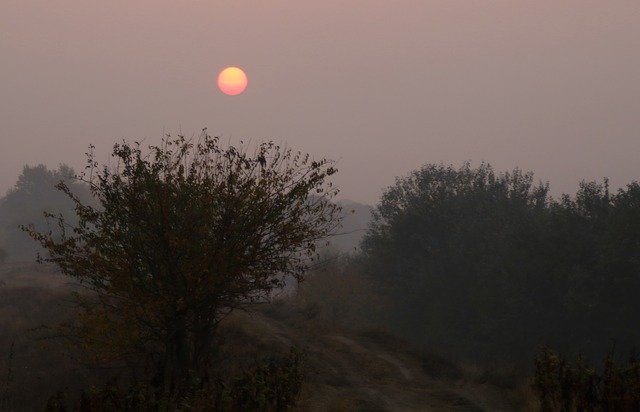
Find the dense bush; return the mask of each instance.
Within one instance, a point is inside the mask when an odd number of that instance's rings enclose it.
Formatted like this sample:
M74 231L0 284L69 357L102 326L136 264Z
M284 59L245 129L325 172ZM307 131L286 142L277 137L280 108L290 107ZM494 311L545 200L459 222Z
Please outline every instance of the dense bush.
M640 287L640 185L633 183L615 194L609 193L608 184L582 183L575 197L550 198L547 184L534 184L533 174L520 171L499 174L486 164L476 168L466 164L459 168L429 165L396 182L383 196L363 244L369 275L382 285L384 294L391 299L391 328L430 347L446 348L458 355L480 361L528 364L538 345L552 345L562 350L602 356L612 338L624 347L634 346L640 339L640 301L636 298Z
M635 411L640 410L640 362L636 356L632 355L625 364L615 364L613 351L608 354L600 371L586 362L580 355L574 364L568 362L552 350L546 349L536 356L535 367L535 377L534 388L539 399L541 410L546 411Z

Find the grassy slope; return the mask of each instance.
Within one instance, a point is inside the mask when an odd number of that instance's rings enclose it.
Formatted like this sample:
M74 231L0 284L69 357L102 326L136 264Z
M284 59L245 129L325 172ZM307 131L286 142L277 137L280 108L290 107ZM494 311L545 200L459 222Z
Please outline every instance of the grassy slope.
M306 379L299 409L313 411L340 410L449 410L486 411L515 410L517 400L513 392L465 378L464 372L454 365L439 358L413 352L403 342L383 333L350 333L309 321L290 304L261 306L250 312L239 312L230 317L222 328L221 356L228 362L252 357L287 353L291 346L302 348L306 353ZM37 333L28 331L43 324L54 324L65 319L71 313L65 303L70 287L63 278L40 266L13 264L0 266L0 371L0 410L3 395L6 407L15 410L39 409L48 396L65 387L81 387L99 379L95 372L78 364L65 353L60 342L33 340ZM15 343L12 356L10 348ZM12 370L8 375L9 362Z
M464 372L454 365L438 357L415 353L403 342L383 333L376 332L353 334L309 322L285 305L281 308L269 306L255 312L238 314L226 327L243 330L248 336L248 341L259 342L260 347L281 351L292 345L304 349L306 356L307 379L300 406L302 410L324 411L329 410L383 410L414 411L435 410L486 411L514 410L518 401L513 392L502 390L489 384L481 384L465 378Z

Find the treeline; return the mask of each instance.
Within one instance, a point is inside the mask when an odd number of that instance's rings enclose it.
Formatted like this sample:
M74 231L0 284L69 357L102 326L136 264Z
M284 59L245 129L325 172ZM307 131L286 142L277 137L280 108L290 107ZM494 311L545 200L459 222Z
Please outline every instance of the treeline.
M487 164L476 167L466 164L461 167L428 165L401 179L384 193L362 245L364 255L359 257L360 265L386 299L386 327L427 347L444 349L460 358L488 363L531 365L535 351L545 344L569 356L581 353L593 359L601 359L615 342L622 352L640 343L640 184L634 182L612 194L607 183L583 182L575 195L552 199L547 184L535 183L533 175L517 170L498 174Z
M20 227L33 224L37 231L51 230L57 232L58 228L47 223L44 212L55 215L62 214L72 225L77 222L73 202L62 192L55 187L61 182L69 186L72 193L84 201L91 201L91 195L87 185L75 179L76 173L74 169L64 164L55 169L48 169L45 165L25 166L13 187L0 198L0 263L5 261L16 262L27 262L34 261L38 253L43 251ZM331 238L331 249L338 251L354 251L358 245L370 216L370 207L356 202L346 200L337 202L343 210L342 225Z
M70 223L75 224L76 220L73 202L66 195L56 188L57 183L63 182L71 187L73 193L85 200L90 198L88 187L74 179L76 172L67 165L62 165L52 171L43 165L24 167L14 186L0 200L0 261L34 261L37 254L41 249L20 227L32 224L37 230L58 232L59 228L48 225L45 216L45 212L55 215L61 214L68 218Z
M638 345L640 334L640 184L633 182L612 194L606 182L582 182L576 194L553 199L546 184L536 182L533 175L517 169L507 173L497 173L488 165L464 166L427 165L399 180L383 194L361 245L361 251L347 259L332 261L328 268L305 282L308 317L320 316L336 325L382 326L428 348L445 351L454 356L487 364L502 363L529 366L537 349L547 345L568 356L583 355L600 360L615 344L621 353ZM33 222L38 232L58 229L47 225L42 211L64 214L70 224L75 224L73 202L53 186L63 180L76 195L89 199L88 187L73 180L74 171L63 165L57 171L37 166L25 167L14 188L0 200L0 250L0 260L33 260L39 248L19 227Z

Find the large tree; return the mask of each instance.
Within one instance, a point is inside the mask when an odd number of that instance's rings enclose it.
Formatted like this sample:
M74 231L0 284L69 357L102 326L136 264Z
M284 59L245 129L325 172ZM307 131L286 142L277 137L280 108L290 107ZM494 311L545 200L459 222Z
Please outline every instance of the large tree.
M44 260L56 264L64 273L78 280L92 291L79 299L81 310L73 331L83 345L107 362L145 359L154 372L155 383L166 394L178 394L189 382L206 374L218 323L235 308L268 298L274 289L283 287L286 278L301 278L313 258L317 243L339 224L339 208L330 200L337 191L327 179L336 172L332 162L325 159L318 160L272 143L262 143L249 153L246 147L222 147L217 139L204 132L196 142L167 136L161 145L144 150L137 142L114 145L112 167L100 167L89 154L88 170L82 178L87 182L99 206L86 205L63 183L58 186L75 202L79 222L70 229L63 218L56 218L62 231L60 238L31 229L30 233L49 253Z
M519 326L531 320L527 316L537 302L530 297L537 291L536 283L542 284L545 279L537 276L547 273L548 263L535 260L549 248L541 238L545 237L544 221L549 199L546 185L533 183L533 175L516 170L499 175L486 163L474 168L468 163L459 168L441 165L427 165L396 182L383 196L363 243L370 274L385 285L385 292L394 303L390 311L394 320L392 326L396 331L431 347L447 348L456 354L470 357L500 355L504 359L511 348L521 348L529 338Z
M500 361L510 365L520 363L527 366L538 345L549 345L567 353L602 357L614 339L623 351L640 342L640 306L637 296L640 289L640 185L635 182L611 194L607 183L582 182L575 196L564 195L556 201L549 195L547 184L534 184L533 175L516 170L508 173L497 173L487 164L476 167L466 164L461 167L428 165L399 180L383 194L363 244L368 272L384 285L383 292L390 301L391 328L424 344L437 349L445 348L456 355L489 364Z

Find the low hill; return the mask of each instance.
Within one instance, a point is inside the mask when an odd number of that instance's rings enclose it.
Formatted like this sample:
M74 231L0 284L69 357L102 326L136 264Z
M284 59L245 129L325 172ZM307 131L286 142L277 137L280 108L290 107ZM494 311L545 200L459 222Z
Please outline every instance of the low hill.
M254 310L246 312L238 311L225 321L221 330L222 343L221 354L227 362L241 362L256 356L272 356L287 353L292 346L304 350L305 379L298 409L308 411L386 411L417 411L436 410L485 411L516 410L519 400L514 392L471 377L464 370L453 363L436 356L417 352L396 337L377 331L345 331L311 320L291 302L279 301L273 304L256 306ZM62 321L70 314L67 299L71 286L62 278L41 265L0 265L0 376L0 410L3 405L10 410L40 410L49 396L64 388L78 388L100 380L99 373L70 359L58 340L36 340L33 328Z
M226 327L241 329L246 341L273 351L283 351L292 345L305 351L306 380L300 405L301 410L318 411L352 411L356 410L377 411L426 411L430 410L487 411L508 411L517 409L518 401L512 393L488 383L479 383L466 377L464 371L453 363L434 355L422 354L412 351L407 344L385 333L374 331L350 333L310 323L285 304L278 306L263 307L254 312L237 314Z
M368 205L349 200L341 200L337 202L342 208L343 218L341 227L335 231L334 235L330 239L330 248L342 253L350 253L354 252L359 248L359 244L366 231L368 225L371 220L373 208Z

